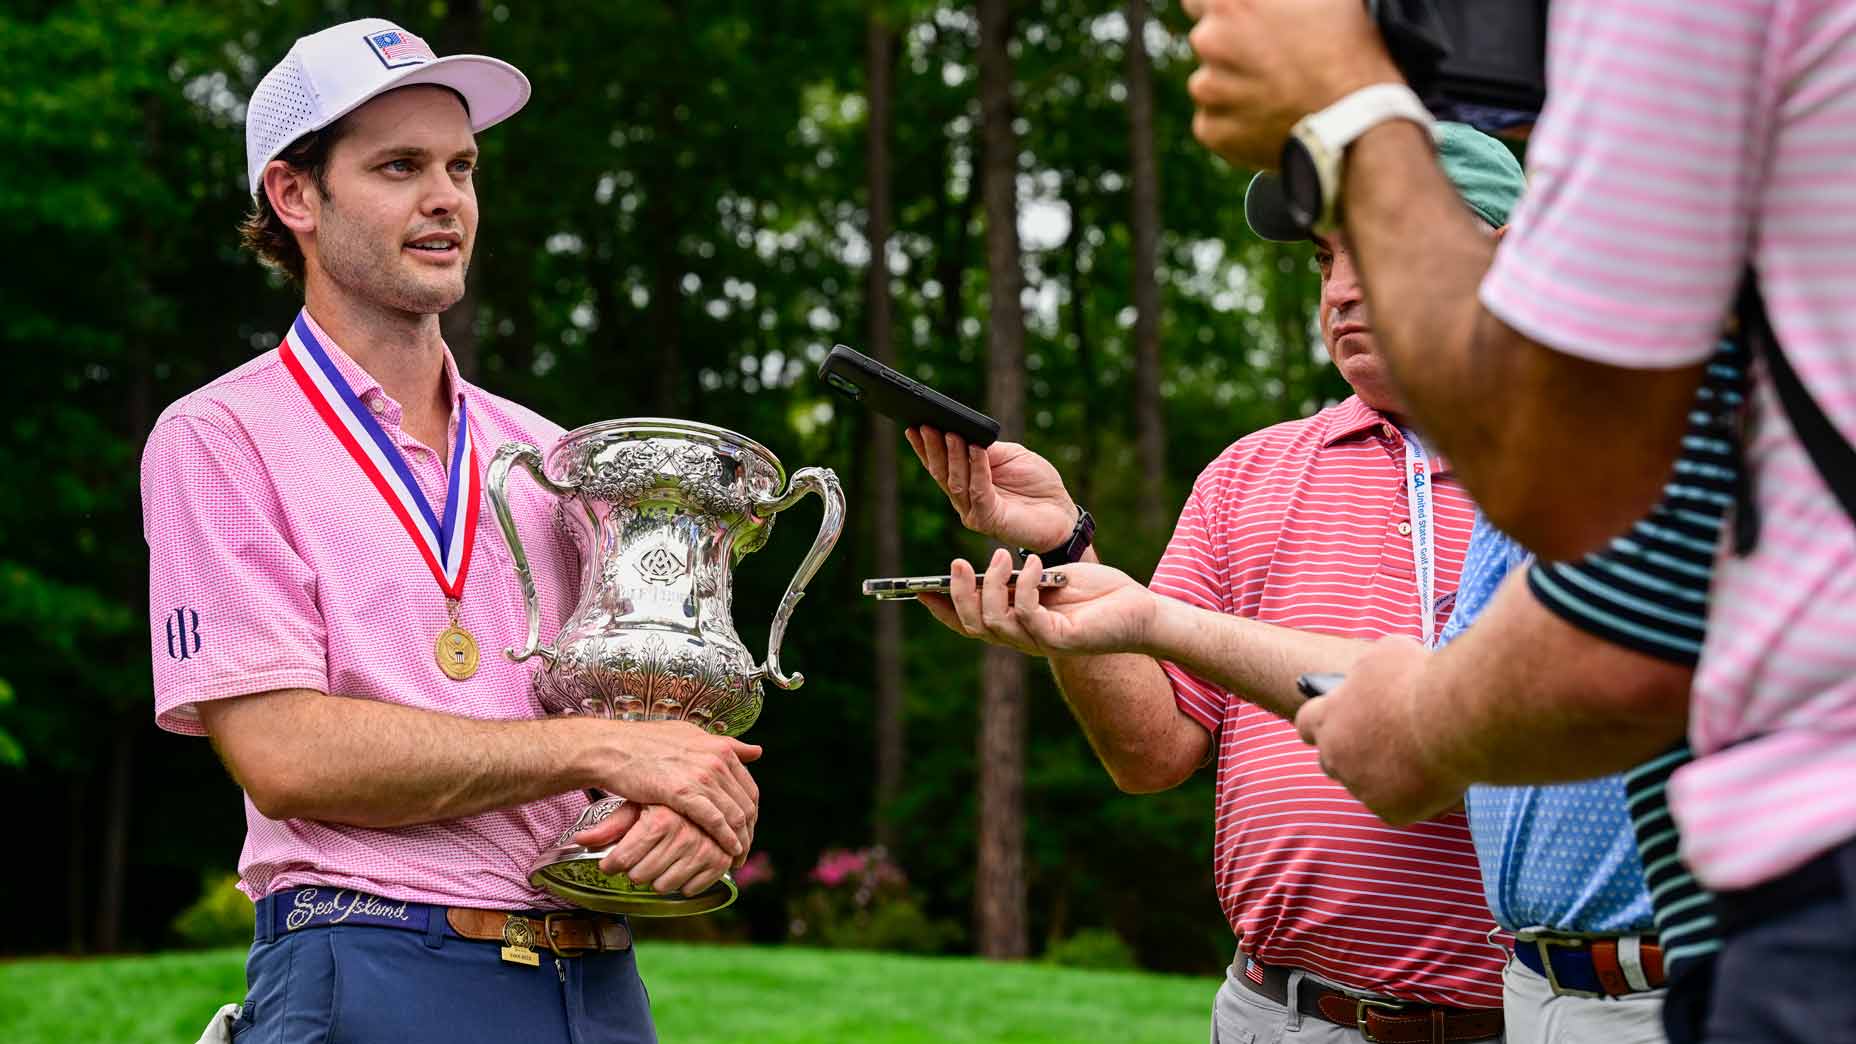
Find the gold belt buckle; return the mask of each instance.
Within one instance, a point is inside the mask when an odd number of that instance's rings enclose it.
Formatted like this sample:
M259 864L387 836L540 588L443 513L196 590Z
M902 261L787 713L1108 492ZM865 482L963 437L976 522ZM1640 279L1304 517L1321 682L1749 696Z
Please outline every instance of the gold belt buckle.
M544 944L558 957L575 957L586 953L602 951L604 947L603 937L596 926L592 929L591 934L594 945L587 947L562 949L556 941L554 927L556 918L564 919L579 915L561 911L552 911L544 914L543 921Z
M502 930L503 946L500 952L501 960L533 967L539 966L539 956L535 951L532 927L526 917L512 913L507 916Z
M1587 940L1558 938L1545 935L1536 935L1531 941L1536 948L1542 963L1543 973L1553 993L1558 996L1567 996L1583 998L1601 998L1607 995L1603 993L1562 986L1557 979L1551 959L1551 946L1557 946L1574 949L1587 944Z
M1356 1006L1356 1028L1367 1044L1378 1044L1378 1038L1369 1030L1367 1020L1370 1009L1377 1009L1392 1013L1402 1011L1405 1005L1401 1003L1361 997L1354 998Z

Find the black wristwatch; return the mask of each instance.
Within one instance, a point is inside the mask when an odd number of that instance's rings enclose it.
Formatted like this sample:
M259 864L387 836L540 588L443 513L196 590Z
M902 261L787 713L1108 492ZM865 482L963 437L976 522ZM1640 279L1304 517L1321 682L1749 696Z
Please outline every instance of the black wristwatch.
M1036 552L1023 548L1019 549L1020 559L1035 553L1044 567L1062 566L1079 561L1081 554L1091 545L1095 528L1095 521L1088 511L1078 505L1078 519L1068 539L1053 549L1043 552Z

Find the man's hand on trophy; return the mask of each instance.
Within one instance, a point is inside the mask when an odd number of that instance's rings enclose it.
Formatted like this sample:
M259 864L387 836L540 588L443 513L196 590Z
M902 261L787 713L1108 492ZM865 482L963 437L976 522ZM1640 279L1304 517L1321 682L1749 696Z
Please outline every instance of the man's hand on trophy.
M661 893L676 892L694 896L716 882L729 868L740 866L746 856L732 857L707 832L665 805L644 806L628 801L605 820L575 835L575 842L589 848L615 846L599 864L603 872L625 874L632 882Z
M1068 581L1061 587L1041 589L1034 583L1007 584L1012 568L1012 556L1003 549L996 550L982 583L966 560L952 561L949 596L925 594L917 597L939 621L957 632L1034 655L1142 652L1151 634L1156 612L1156 598L1148 589L1120 570L1097 564L1074 564L1061 568ZM1036 554L1027 556L1021 576L1036 577L1042 570Z
M959 436L924 426L905 430L905 436L919 460L947 496L965 527L1005 543L1031 548L1052 548L1066 541L1077 523L1078 509L1065 488L1061 475L1046 459L1016 443L997 442L986 448L972 446Z
M759 789L744 765L761 757L762 748L728 737L713 735L686 721L651 721L643 722L612 722L610 756L604 759L593 785L644 805L666 805L708 834L733 859L745 858L758 816Z

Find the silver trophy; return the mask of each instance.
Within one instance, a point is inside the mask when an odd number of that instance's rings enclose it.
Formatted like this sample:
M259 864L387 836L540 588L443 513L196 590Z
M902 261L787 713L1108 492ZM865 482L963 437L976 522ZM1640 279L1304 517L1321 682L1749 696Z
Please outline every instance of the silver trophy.
M631 721L686 720L719 735L738 736L756 720L763 704L762 679L789 690L803 684L803 675L783 673L779 658L782 639L795 605L840 535L845 513L844 496L834 471L811 466L787 478L777 458L763 446L730 430L680 419L631 418L587 425L562 436L544 457L535 446L504 444L488 467L487 490L515 564L527 607L527 645L505 651L517 663L539 655L544 667L533 675L534 695L548 714L597 716ZM625 799L595 794L596 799L532 866L530 882L584 908L643 916L681 916L718 910L736 899L736 885L728 875L700 894L660 893L599 869L598 862L611 848L591 850L572 842L573 835L613 814ZM507 503L506 481L516 464L564 501L562 513L581 558L581 597L552 645L540 644L540 608L525 553ZM773 618L766 661L758 663L741 641L732 622L733 565L768 541L774 518L810 492L822 497L825 512L814 543L789 584Z

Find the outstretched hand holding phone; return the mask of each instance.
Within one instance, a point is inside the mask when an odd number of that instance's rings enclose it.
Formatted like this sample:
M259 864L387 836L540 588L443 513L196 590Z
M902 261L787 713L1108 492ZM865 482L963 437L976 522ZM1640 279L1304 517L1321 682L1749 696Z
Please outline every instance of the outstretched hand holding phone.
M1092 547L1079 563L1061 567L1067 582L1059 588L1013 587L1003 582L1013 566L1010 553L1002 549L994 554L982 583L971 564L958 560L949 567L952 580L948 595L923 594L918 598L940 622L959 633L1040 656L1132 651L1148 637L1155 610L1152 592L1123 572L1098 564ZM1016 443L996 442L982 449L956 435L921 425L904 431L909 443L967 528L1009 545L1034 549L1056 547L1071 536L1079 511L1053 464ZM1024 568L1038 569L1037 555L1030 556Z
M906 429L904 434L918 459L948 498L965 528L1012 546L1034 549L1054 548L1069 537L1078 519L1078 509L1056 468L1046 459L1016 443L996 442L984 448L971 445L959 435L923 426Z
M1145 587L1120 570L1094 563L1073 564L1062 568L1066 582L1060 586L1010 585L1005 582L1013 567L1010 553L998 548L982 578L966 560L952 562L950 594L921 594L916 597L939 621L955 632L1036 656L1104 654L1142 651L1153 635L1160 601ZM1027 557L1027 570L1040 568L1036 554Z

